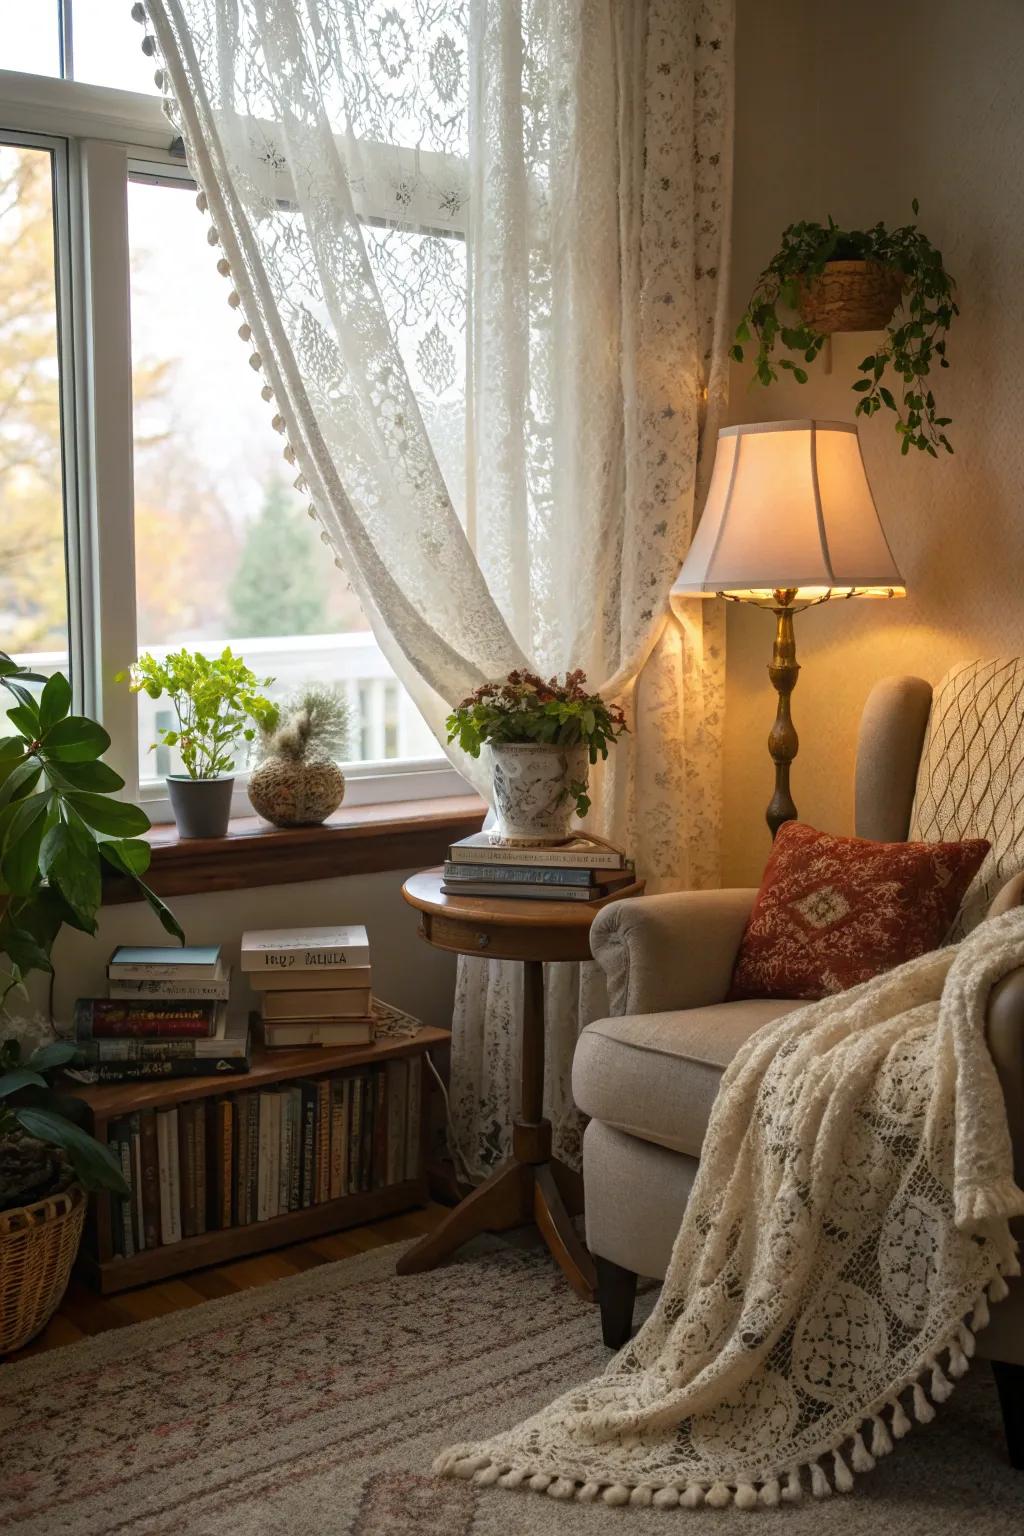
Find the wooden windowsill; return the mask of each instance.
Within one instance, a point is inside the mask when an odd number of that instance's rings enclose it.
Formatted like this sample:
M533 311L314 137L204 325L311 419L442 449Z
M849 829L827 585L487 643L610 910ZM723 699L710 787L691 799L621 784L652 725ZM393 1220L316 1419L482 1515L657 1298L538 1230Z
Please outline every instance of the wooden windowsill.
M476 796L458 796L342 808L320 826L280 829L254 816L233 819L224 839L180 839L173 825L153 826L147 835L154 854L145 881L164 898L204 892L223 892L262 886L425 867L443 861L448 844L480 830L486 807ZM131 881L116 877L104 882L104 903L125 903L140 899Z

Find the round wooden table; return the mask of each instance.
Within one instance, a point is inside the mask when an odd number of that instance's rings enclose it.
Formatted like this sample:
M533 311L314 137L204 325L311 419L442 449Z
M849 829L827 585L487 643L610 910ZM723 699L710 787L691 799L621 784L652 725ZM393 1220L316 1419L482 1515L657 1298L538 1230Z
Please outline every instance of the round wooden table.
M596 1284L594 1266L573 1225L572 1217L583 1212L582 1177L552 1154L552 1127L543 1114L544 1062L543 964L550 961L582 961L591 959L589 932L595 912L608 902L642 894L643 881L636 882L599 901L583 902L446 895L441 891L442 873L438 868L414 875L403 885L403 898L420 912L420 935L431 945L455 953L524 963L520 1111L513 1123L513 1156L401 1258L396 1268L402 1274L426 1271L474 1236L484 1231L498 1231L535 1221L556 1261L579 1294L594 1300Z

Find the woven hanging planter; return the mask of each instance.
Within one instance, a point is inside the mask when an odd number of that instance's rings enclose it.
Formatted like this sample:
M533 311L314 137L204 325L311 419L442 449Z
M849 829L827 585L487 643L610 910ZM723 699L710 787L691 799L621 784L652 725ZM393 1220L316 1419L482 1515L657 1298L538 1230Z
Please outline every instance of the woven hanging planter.
M0 1213L0 1356L22 1347L46 1325L64 1295L82 1235L87 1202L84 1190L76 1183L66 1190L31 1204Z
M887 327L899 303L903 285L902 275L871 260L836 260L827 263L821 273L807 281L799 281L799 311L803 321L824 336L837 332L876 331Z

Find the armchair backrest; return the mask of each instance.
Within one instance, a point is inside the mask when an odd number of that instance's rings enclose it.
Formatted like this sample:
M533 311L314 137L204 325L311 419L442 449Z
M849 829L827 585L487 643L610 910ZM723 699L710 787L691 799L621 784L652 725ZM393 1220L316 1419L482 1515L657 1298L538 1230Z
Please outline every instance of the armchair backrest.
M965 932L981 920L1000 887L1024 868L1024 657L964 663L952 668L933 689L922 679L909 677L885 679L870 694L861 722L856 769L857 834L877 840L949 840L985 836L993 845L963 904L958 925Z

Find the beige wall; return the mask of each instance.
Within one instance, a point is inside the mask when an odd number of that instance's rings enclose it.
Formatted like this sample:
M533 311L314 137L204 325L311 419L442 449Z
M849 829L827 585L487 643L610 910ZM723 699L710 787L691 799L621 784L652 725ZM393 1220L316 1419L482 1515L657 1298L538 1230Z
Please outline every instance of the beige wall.
M803 670L793 703L802 748L794 770L794 793L802 818L832 831L852 831L852 767L857 716L874 680L891 672L915 672L934 681L959 658L1019 652L1024 645L1024 248L1024 4L1019 0L906 0L888 6L851 4L847 0L739 0L733 307L737 315L786 222L804 217L856 225L909 221L913 196L921 202L920 220L959 283L960 316L951 331L950 366L935 386L957 455L937 461L916 453L901 459L889 412L862 428L866 461L881 514L909 590L905 602L839 604L808 613L798 621L798 648ZM769 845L762 812L772 786L765 739L775 709L766 674L773 620L761 612L732 608L729 613L725 785L725 882L757 880ZM871 338L839 336L830 378L817 365L808 385L747 389L747 369L734 369L730 410L733 421L812 416L852 419L850 382Z
M450 1027L455 959L427 946L417 935L416 914L401 900L400 887L409 872L395 872L234 892L180 897L170 902L191 943L223 943L229 960L237 966L239 939L246 928L362 923L368 928L376 993L436 1027ZM105 996L105 964L117 943L148 944L165 942L164 934L147 907L133 904L103 909L96 940L65 929L55 949L57 980L55 991L56 1018L67 1019L76 996ZM236 975L232 996L242 1001L251 997L240 975Z

